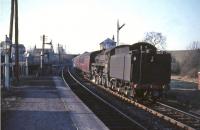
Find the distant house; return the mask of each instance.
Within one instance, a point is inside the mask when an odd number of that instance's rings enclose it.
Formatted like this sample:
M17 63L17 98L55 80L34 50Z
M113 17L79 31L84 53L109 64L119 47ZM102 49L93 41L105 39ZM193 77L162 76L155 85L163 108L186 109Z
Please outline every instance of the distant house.
M29 51L29 56L28 61L30 65L32 64L37 65L41 64L40 63L41 57L42 48L34 48L34 49ZM44 64L51 64L55 61L53 60L56 60L54 55L54 51L51 49L44 49Z
M25 74L25 59L26 61L25 56L24 54L26 49L24 45L22 44L18 44L18 53L19 69L19 74L20 76ZM14 69L16 54L15 55L16 49L16 44L13 43L12 45L11 52L11 59L10 63L13 63L9 65L11 66L11 71L10 75L14 75ZM5 53L5 48L2 48L1 59L1 69L4 70L4 66L5 67L2 63L6 62L5 61L4 57ZM2 47L4 43L1 43L1 47Z
M24 62L25 60L24 54L26 49L24 45L22 44L18 44L18 50L19 54L18 52L19 56L19 62ZM15 60L15 56L16 44L12 44L11 55L12 61L14 64ZM2 50L1 55L4 56L5 50L5 48L3 48L3 44L6 44L3 42L2 41L1 46Z
M21 63L25 62L25 58L24 54L26 50L25 46L23 44L19 44L18 46L19 58L19 63ZM13 64L15 61L15 56L16 44L12 44L12 54L11 52L12 59Z
M113 40L109 38L107 38L107 39L100 43L100 49L102 50L103 49L107 49L112 48L116 46L116 42L115 42L113 38Z

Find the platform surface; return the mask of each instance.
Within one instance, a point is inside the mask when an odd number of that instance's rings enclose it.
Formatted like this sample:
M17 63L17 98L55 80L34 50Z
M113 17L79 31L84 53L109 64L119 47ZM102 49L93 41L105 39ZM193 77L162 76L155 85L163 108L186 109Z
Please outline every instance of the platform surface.
M3 130L78 130L106 130L108 129L83 102L80 100L64 82L60 77L53 76L55 77L41 77L37 79L28 79L24 81L21 85L12 89L12 95L5 98L9 105L2 108L2 113L1 124Z

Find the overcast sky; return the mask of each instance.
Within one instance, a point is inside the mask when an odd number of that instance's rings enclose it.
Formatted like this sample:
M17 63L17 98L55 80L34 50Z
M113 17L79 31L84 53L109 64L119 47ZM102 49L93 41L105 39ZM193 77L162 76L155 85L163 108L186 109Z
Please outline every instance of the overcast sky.
M119 19L121 26L124 22L126 24L120 31L120 42L128 44L132 44L142 40L145 32L155 31L156 32L161 32L167 39L167 50L179 50L184 49L193 41L200 40L200 0L18 0L19 10L19 42L23 44L28 48L36 46L41 47L42 42L40 37L44 34L48 36L47 42L52 40L55 47L59 43L66 47L68 53L82 53L85 51L91 51L99 49L99 43L109 37L110 39L114 34L116 40L117 19ZM0 41L5 40L5 35L9 33L10 5L10 0L0 0Z

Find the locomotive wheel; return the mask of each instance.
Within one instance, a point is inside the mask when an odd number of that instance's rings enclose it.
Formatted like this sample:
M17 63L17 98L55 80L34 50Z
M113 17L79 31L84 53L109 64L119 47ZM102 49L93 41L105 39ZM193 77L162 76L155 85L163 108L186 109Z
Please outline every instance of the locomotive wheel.
M102 84L105 88L106 85L106 82L104 77L102 77Z
M98 84L98 79L96 75L95 78L95 84Z
M149 98L150 94L148 90L141 89L137 89L135 90L136 94L136 97L142 100L145 100L150 98L150 96Z
M107 88L108 84L107 82L108 82L107 79L108 78L103 77L102 84L105 88L106 86Z
M140 98L142 98L144 94L143 90L141 89L136 89L136 96Z
M162 90L155 90L151 91L151 92L150 96L149 96L152 101L153 99L153 103L154 102L158 100L162 97L163 93L162 95Z
M110 83L110 89L113 90L114 90L114 82L112 80Z
M111 84L109 80L107 78L106 87L110 88L111 86Z
M101 79L98 75L98 85L101 85Z

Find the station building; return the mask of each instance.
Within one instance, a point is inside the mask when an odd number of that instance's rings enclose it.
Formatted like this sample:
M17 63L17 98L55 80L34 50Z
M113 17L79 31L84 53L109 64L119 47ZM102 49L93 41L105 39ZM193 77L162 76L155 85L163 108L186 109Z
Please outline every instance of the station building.
M100 44L100 49L102 50L103 49L107 49L116 47L116 41L115 43L114 38L112 39L108 38L106 39L102 42Z

